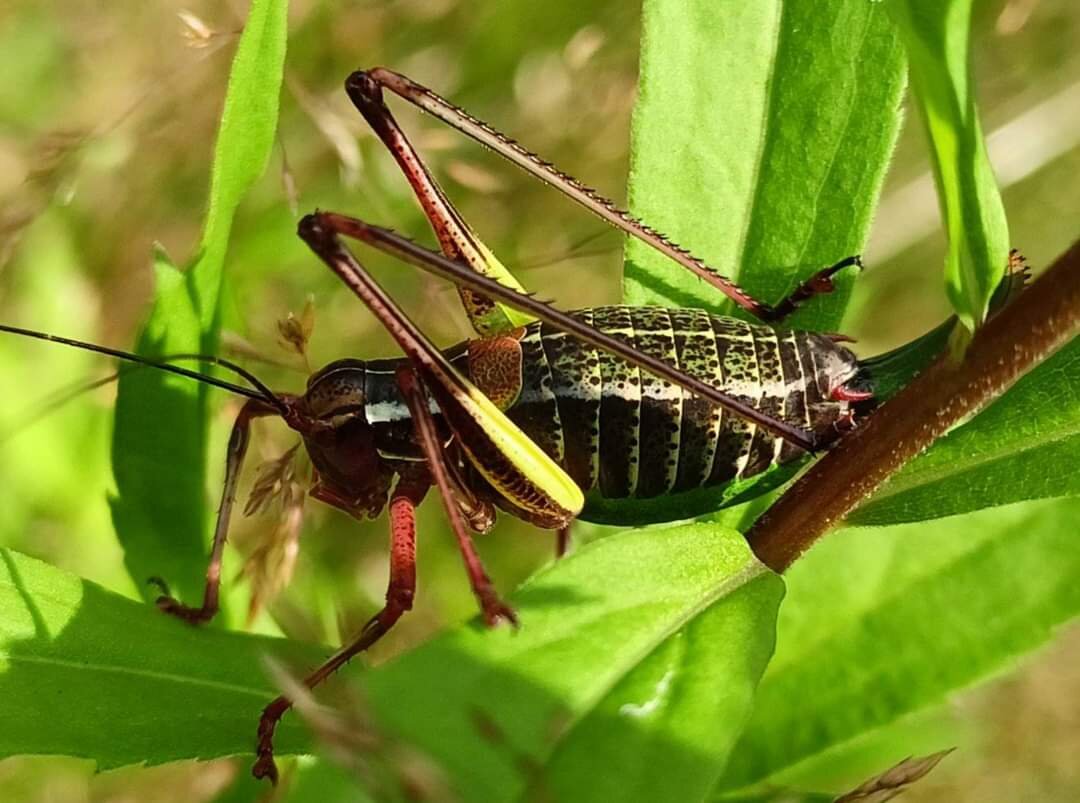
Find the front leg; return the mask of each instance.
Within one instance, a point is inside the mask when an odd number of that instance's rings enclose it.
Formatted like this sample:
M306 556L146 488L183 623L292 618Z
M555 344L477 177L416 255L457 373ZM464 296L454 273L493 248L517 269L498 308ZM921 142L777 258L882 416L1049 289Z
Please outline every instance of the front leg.
M164 612L194 624L205 623L212 619L219 609L219 593L222 555L225 545L241 467L250 440L250 422L252 418L281 414L280 410L263 401L253 399L244 404L234 424L228 446L224 487L218 514L207 573L203 600L200 607L186 605L170 595L164 582L158 578L151 578L151 582L159 586L163 593L156 600L157 607Z

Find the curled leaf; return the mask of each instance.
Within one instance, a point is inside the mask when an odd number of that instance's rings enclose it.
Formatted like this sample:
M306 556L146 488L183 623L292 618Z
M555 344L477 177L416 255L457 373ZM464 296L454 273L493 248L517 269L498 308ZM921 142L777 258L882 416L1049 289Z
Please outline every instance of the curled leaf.
M945 268L946 290L959 318L970 331L982 323L987 313L990 300L1003 275L1010 241L1004 208L986 149L976 108L970 62L970 29L973 0L950 0L940 3L921 3L914 0L893 0L887 6L906 45L913 92L926 128L948 246Z

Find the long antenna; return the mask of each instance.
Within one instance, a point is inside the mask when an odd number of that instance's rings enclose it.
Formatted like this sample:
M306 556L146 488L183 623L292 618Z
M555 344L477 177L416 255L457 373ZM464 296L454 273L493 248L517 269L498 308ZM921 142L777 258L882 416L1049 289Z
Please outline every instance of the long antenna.
M171 355L168 359L198 359L233 371L251 384L256 390L251 389L191 370L121 350L29 329L0 324L0 332L4 332L61 344L113 357L130 362L151 367L211 385L249 398L267 401L282 412L286 411L286 405L266 386L252 374L242 367L222 358L206 355Z

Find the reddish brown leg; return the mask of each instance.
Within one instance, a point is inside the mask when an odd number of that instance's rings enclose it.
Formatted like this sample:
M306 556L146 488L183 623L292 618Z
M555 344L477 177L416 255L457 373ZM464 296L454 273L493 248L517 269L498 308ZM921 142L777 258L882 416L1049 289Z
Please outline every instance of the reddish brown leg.
M417 437L425 454L429 471L441 495L447 515L458 542L466 567L472 589L480 604L486 623L492 627L502 618L516 625L517 620L515 612L500 599L478 556L452 489L443 460L440 442L426 399L426 394L412 369L404 365L398 368L396 376L397 382L409 407Z
M481 144L580 204L611 225L640 240L707 282L748 312L766 322L778 322L795 310L799 304L814 295L832 291L831 275L845 267L860 264L858 257L851 257L816 273L774 306L758 300L699 258L617 206L610 200L429 89L400 74L384 68L353 72L346 81L346 90L354 104L395 156L424 206L448 256L454 256L447 248L447 230L465 226L436 185L420 159L401 131L384 102L382 89L387 89ZM439 203L448 206L449 212L436 208Z
M447 474L447 478L452 489L460 510L467 520L470 528L475 532L485 534L491 530L496 520L496 512L493 504L485 500L480 499L468 485L458 468L448 459L443 464Z
M156 599L157 607L164 612L194 624L207 622L217 613L219 605L219 592L222 555L227 536L240 470L249 442L251 419L271 415L280 415L281 411L263 401L253 399L245 403L234 424L228 445L225 480L206 577L206 583L202 605L198 607L187 606L168 594L166 585L158 578L151 578L151 582L159 586L164 593Z
M416 584L415 561L415 508L423 498L429 486L428 480L417 477L401 477L390 500L390 573L385 606L368 621L357 638L342 648L303 680L308 689L314 689L356 655L370 647L389 631L402 615L412 607ZM259 720L256 749L257 759L251 771L256 778L268 778L276 785L278 774L273 755L273 735L279 720L293 706L289 697L279 696L266 706Z
M770 309L764 320L771 322L779 322L795 311L801 303L817 295L831 293L834 288L832 277L841 270L850 267L857 267L862 270L863 265L860 256L856 255L847 257L826 268L820 270L806 280L787 296Z
M487 273L486 263L488 258L476 236L446 195L382 101L381 92L374 86L372 93L350 92L355 105L395 159L413 190L439 241L442 252L450 259L459 259L479 273ZM491 300L467 288L458 286L458 291L466 312L478 333L483 335L491 333L485 317L492 306Z
M556 559L562 558L567 552L569 547L571 530L571 526L568 525L557 530L556 543Z
M432 371L448 372L441 354L376 283L340 240L339 235L356 239L435 275L475 288L485 296L496 299L547 322L583 341L594 345L722 407L811 453L819 447L815 434L776 418L655 356L639 351L630 344L595 329L579 319L556 310L549 304L527 294L522 294L437 253L431 251L389 230L369 224L359 219L335 213L318 212L304 217L298 225L298 233L319 257L344 281L381 321L412 361Z

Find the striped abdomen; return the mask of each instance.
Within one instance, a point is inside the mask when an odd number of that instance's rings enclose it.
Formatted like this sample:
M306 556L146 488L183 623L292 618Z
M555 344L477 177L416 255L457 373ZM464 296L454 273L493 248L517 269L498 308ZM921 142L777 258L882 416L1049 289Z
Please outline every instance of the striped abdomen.
M647 498L720 484L749 476L802 455L802 451L727 411L542 323L528 325L522 340L522 389L507 414L572 476L584 491L597 490L604 498ZM606 305L572 313L598 329L665 360L773 416L830 438L836 423L848 414L848 402L832 400L833 391L858 373L856 357L824 335L807 332L781 332L698 310Z

